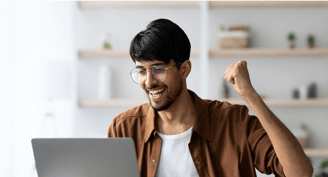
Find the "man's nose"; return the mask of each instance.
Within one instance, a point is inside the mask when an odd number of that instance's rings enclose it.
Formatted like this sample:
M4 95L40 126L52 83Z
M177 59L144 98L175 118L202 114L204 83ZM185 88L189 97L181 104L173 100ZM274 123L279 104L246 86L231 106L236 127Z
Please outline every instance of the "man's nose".
M151 72L151 70L148 70L146 76L145 84L147 87L151 87L151 86L155 81L155 80L152 75Z

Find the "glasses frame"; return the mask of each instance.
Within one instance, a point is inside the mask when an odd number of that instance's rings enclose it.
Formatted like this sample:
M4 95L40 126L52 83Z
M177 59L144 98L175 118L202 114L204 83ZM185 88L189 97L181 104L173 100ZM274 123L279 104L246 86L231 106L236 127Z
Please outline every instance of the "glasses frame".
M150 68L151 68L151 74L153 78L154 79L158 82L162 82L166 81L167 77L167 74L165 80L161 81L159 81L154 77L153 72L154 71L152 71L154 67L158 66L160 65L155 65L153 66L147 67L145 68L147 73L148 73L147 69ZM164 68L167 73L167 70L174 67L175 66L181 65L183 62L181 62L179 63L169 67L164 67ZM129 73L131 76L132 80L136 83L140 85L144 83L139 84L141 83L137 82L133 79L132 72L138 69L136 68L135 68Z

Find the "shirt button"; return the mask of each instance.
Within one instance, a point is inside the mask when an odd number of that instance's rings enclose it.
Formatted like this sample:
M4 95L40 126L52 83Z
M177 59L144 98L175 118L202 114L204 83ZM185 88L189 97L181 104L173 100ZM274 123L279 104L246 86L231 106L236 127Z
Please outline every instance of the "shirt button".
M153 158L152 163L155 163L157 161L154 159Z
M196 164L201 165L201 162L199 161L196 162L198 163Z

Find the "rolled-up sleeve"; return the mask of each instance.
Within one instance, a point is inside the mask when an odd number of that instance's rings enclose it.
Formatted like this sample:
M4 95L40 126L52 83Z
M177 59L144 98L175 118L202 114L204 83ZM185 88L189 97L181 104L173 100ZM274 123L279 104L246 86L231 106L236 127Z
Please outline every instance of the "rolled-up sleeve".
M240 115L243 123L242 123L246 132L247 136L248 143L252 152L255 167L262 173L268 174L272 174L272 173L276 176L281 177L285 177L283 170L283 168L280 163L272 144L265 130L256 116L248 114L249 110L246 106L242 106L240 110Z

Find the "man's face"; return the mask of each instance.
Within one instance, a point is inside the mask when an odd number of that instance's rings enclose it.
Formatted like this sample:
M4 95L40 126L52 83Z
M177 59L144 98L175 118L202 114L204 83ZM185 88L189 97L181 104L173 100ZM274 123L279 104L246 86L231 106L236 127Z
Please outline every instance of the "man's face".
M152 77L151 72L151 68L148 67L150 67L156 65L161 65L165 67L166 68L175 65L175 62L171 59L170 63L166 64L162 61L160 61L156 60L142 63L137 61L136 62L136 67L140 68L145 67L143 68L148 68L147 70L147 77L145 82L141 84L140 83L141 88L145 91L148 97L149 101L151 105L155 111L160 111L165 110L175 101L182 91L183 87L183 81L181 77L180 73L176 67L176 66L168 69L167 72L167 77L165 81L163 82L159 82Z

